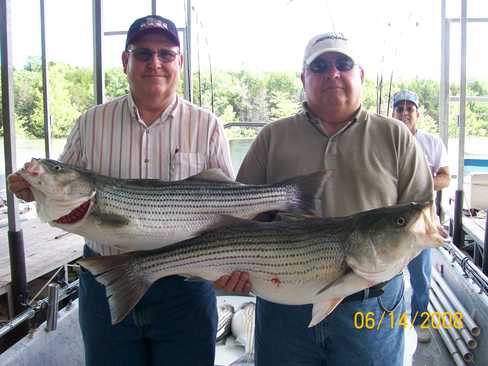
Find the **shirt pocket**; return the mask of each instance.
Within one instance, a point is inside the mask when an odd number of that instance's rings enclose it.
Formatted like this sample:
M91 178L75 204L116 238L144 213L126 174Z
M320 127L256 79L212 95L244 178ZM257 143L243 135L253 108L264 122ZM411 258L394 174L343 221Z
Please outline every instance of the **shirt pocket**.
M171 179L172 181L185 179L192 176L196 175L207 168L207 158L205 154L200 153L188 152L183 152L179 151L172 155L171 164Z

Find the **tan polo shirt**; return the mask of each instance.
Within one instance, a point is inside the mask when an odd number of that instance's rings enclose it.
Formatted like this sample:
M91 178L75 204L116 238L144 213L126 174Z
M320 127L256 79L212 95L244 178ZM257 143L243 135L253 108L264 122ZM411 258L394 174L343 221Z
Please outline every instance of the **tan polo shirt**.
M296 176L306 174L325 169L333 170L333 177L326 183L322 201L322 215L330 217L344 216L369 209L414 201L424 201L432 199L433 185L431 176L422 151L416 144L414 138L401 122L360 109L353 120L332 136L328 136L318 120L313 119L307 112L303 111L291 117L276 121L264 127L252 145L241 166L236 180L245 183L272 183Z

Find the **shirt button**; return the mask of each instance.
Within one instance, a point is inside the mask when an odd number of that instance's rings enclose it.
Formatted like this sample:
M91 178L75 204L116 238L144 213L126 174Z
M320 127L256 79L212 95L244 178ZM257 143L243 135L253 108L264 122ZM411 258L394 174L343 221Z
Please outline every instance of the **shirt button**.
M149 159L145 159L144 161L146 164L149 163Z

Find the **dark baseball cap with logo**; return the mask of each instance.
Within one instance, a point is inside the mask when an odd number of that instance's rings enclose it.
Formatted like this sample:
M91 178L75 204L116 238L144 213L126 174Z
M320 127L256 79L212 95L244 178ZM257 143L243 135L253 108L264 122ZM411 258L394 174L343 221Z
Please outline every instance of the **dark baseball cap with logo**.
M174 23L170 20L157 15L150 15L138 19L133 22L129 29L127 33L126 44L125 46L127 51L128 46L137 39L146 34L151 33L160 33L167 37L171 41L177 46L180 47L180 45L177 28Z

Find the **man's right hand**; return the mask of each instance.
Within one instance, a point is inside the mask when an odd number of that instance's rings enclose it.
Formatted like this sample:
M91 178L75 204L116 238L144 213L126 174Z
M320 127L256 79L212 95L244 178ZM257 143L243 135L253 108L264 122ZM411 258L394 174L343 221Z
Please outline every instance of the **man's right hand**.
M18 198L28 202L34 201L34 197L30 188L30 184L22 177L18 174L10 174L7 178L8 189Z

